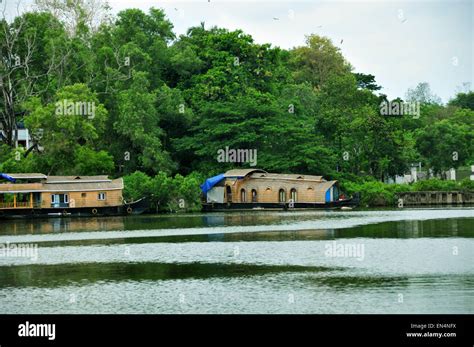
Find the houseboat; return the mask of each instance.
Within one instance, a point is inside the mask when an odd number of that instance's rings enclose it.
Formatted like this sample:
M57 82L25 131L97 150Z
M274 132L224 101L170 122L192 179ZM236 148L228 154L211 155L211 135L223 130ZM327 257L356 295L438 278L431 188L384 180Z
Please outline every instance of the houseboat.
M0 174L0 218L29 217L78 216L111 216L116 215L139 214L145 211L148 207L145 198L129 203L125 202L122 195L123 187L123 178L110 179L106 176L48 176L38 173L19 173L17 174Z
M213 211L235 209L243 210L254 209L267 209L336 208L357 205L359 200L351 197L346 197L340 190L338 181L328 181L321 176L307 175L270 173L259 169L236 169L207 179L201 186L203 211Z

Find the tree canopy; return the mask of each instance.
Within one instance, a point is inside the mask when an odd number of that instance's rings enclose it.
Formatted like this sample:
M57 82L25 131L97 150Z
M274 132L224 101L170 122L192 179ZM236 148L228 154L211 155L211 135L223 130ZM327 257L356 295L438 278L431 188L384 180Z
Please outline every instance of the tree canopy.
M329 38L313 34L307 36L305 45L287 50L267 44L256 44L251 36L239 30L200 26L189 28L186 34L177 37L163 10L152 8L146 13L138 9L125 9L114 18L102 15L96 18L83 0L58 9L55 2L43 1L38 10L20 15L12 22L0 21L0 47L3 59L0 64L0 123L4 133L0 150L1 170L13 172L38 171L50 174L106 174L117 176L141 171L151 176L162 175L215 174L237 166L249 167L247 162L221 162L216 159L218 151L226 148L256 150L259 167L270 171L321 174L329 178L347 178L370 177L380 180L404 173L412 163L419 162L436 172L473 163L474 92L460 93L445 107L425 82L407 92L404 100L397 98L392 103L420 103L420 114L383 114L380 110L381 103L390 101L383 95L374 75L367 72L356 72ZM15 149L18 130L24 124L32 136L32 148ZM94 115L77 112L81 105L93 105ZM71 106L71 112L58 112L58 105ZM166 184L163 176L155 184Z

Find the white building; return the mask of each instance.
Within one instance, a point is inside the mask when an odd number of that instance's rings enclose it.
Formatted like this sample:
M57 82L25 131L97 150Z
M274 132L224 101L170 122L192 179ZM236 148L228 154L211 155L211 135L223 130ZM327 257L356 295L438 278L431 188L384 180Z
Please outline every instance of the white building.
M27 128L19 127L18 130L18 135L17 140L15 143L15 147L23 147L27 149L29 148L32 141L31 142L31 137L28 129ZM0 128L0 132L3 136L5 136L5 132L1 129Z
M18 129L18 136L15 147L19 147L20 146L25 147L27 150L30 146L31 139L30 136L28 129L24 128L25 129Z

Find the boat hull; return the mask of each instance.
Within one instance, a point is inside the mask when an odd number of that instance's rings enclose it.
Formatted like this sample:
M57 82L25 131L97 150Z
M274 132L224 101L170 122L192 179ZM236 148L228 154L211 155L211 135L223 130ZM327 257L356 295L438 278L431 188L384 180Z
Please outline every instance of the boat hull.
M0 219L17 218L39 218L62 217L90 217L113 216L138 215L146 211L149 206L147 199L144 198L134 202L118 206L90 207L82 207L52 208L22 208L0 209Z
M290 203L261 203L257 202L251 203L202 203L202 211L206 212L219 211L238 211L261 210L283 210L306 209L335 209L347 206L353 207L358 205L358 201L351 199L344 200L340 200L326 203L292 203L290 206Z

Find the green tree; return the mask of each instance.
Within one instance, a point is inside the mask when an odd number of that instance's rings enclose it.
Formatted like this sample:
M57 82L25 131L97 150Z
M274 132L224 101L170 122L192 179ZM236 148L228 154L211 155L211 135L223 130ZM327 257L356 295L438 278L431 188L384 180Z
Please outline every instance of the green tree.
M417 147L419 152L423 155L426 165L430 168L437 174L452 168L456 168L469 162L472 162L473 157L473 147L474 135L473 128L465 124L459 124L454 122L449 119L445 119L417 131Z
M114 172L114 163L113 158L110 154L103 150L96 151L89 147L85 146L80 146L75 154L74 163L74 167L73 172L78 175L90 175L91 173L98 174L103 174L107 175Z
M124 146L123 149L125 154L123 158L126 161L127 154L134 157L136 156L140 167L151 172L165 171L170 172L174 169L174 163L172 162L168 152L163 149L162 140L164 136L163 130L159 127L160 117L155 106L156 102L156 94L148 91L149 82L146 78L146 74L142 72L136 72L133 76L130 88L119 92L117 99L118 115L113 125L115 131L126 140L124 144L130 144L130 147Z
M290 63L295 81L300 82L310 82L314 87L319 88L326 83L332 75L343 75L349 73L352 69L350 65L344 58L340 51L340 49L333 45L332 41L328 38L313 34L306 37L306 46L294 48L291 52Z
M144 173L139 171L137 171L129 175L124 176L123 181L124 179L124 185L123 196L126 201L138 200L143 197L149 197L151 194L151 187L152 185L150 177Z
M452 106L469 109L474 111L474 92L470 91L472 92L465 93L461 93L457 94L455 98L451 100L450 99L449 105Z
M67 36L61 23L48 13L26 13L17 17L10 24L4 19L0 19L0 53L2 57L0 64L0 126L3 131L2 140L12 148L15 144L18 133L18 124L25 112L22 104L33 95L47 101L61 84L64 68L64 60L67 54Z
M18 173L33 172L37 172L37 164L33 156L25 156L25 151L22 147L16 148L12 148L7 145L3 144L0 147L0 173Z
M104 166L97 166L93 163L97 160L96 156L88 156L84 154L98 149L95 145L105 132L105 124L107 116L107 111L103 105L99 103L96 95L83 84L76 84L71 86L67 86L57 91L53 102L43 105L39 98L31 98L24 104L28 114L25 118L25 124L30 130L36 143L42 148L36 155L42 171L49 174L53 172L57 174L76 174L75 170L81 160L92 160L91 164L84 162L79 165L81 169L97 167L100 173L104 173L104 169L110 169L110 162L104 162ZM98 152L98 156L103 159L108 156L103 152Z
M354 73L354 75L356 79L358 87L363 89L367 89L372 91L376 91L381 89L382 87L376 84L375 77L374 75L368 74L358 73Z

